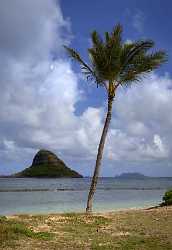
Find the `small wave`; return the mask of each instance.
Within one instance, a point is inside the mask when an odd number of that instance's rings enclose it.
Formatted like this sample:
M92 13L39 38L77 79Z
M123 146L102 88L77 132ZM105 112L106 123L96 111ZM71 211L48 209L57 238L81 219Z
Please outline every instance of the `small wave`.
M41 189L43 188L38 189L38 188L31 189L25 188L27 189L0 189L0 192L49 192L47 191L51 192L68 191L88 191L88 189L86 188L81 189L67 188L63 188L51 189L47 188ZM127 191L133 190L137 191L148 190L163 190L166 188L162 187L149 188L135 187L116 187L114 188L97 188L97 190L111 191L114 190L129 190Z
M52 192L61 191L76 191L73 189L0 189L0 192L38 192L45 191L43 192L50 191L54 191Z
M140 187L139 188L135 187L127 187L129 188L125 187L121 187L117 188L98 188L101 190L164 190L165 188L158 187L152 188L146 188L142 187L144 188Z
M51 191L48 189L0 189L0 192L27 192L42 191Z

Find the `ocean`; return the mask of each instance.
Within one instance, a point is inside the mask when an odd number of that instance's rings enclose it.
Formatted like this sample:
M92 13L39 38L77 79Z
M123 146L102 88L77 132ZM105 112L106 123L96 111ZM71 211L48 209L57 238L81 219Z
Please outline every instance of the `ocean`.
M89 178L59 178L47 179L25 178L0 178L0 215L25 214L29 213L34 214L60 213L67 212L84 212L86 204L89 187L91 179ZM97 186L97 190L94 199L93 211L97 212L112 211L122 209L148 207L158 205L162 200L165 191L172 188L172 178L149 178L141 180L131 179L122 179L110 178L100 178Z

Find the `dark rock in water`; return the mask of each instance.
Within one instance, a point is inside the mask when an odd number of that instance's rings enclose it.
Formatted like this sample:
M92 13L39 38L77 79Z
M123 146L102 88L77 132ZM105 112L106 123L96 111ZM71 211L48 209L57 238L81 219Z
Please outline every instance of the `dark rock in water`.
M60 159L53 153L51 151L45 150L40 150L35 156L33 160L32 165L21 172L18 173L13 176L18 177L45 177L43 178L50 177L65 177L80 178L83 176L66 166L64 162Z

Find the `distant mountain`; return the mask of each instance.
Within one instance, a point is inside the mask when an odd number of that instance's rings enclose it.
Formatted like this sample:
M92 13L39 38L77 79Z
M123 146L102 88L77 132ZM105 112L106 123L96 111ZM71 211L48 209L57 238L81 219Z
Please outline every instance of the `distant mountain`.
M28 168L27 168L20 172L13 175L13 177L19 177L17 178L26 177L38 177L42 178L51 177L51 178L56 177L65 177L78 178L82 178L83 176L66 166L66 164L53 153L51 151L45 150L40 150L35 156L33 160L32 165Z
M115 176L115 178L122 179L141 179L150 178L142 174L135 172L132 173L123 173L119 175Z

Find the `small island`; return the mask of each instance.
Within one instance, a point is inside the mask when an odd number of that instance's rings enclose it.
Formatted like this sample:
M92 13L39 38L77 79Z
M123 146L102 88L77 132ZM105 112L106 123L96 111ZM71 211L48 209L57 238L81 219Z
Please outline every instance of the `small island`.
M31 166L18 173L15 174L11 177L20 178L28 177L47 178L58 178L63 177L78 178L82 178L83 176L75 171L66 166L67 165L52 152L47 150L41 149L43 150L38 151L34 158Z
M139 180L149 178L149 177L144 175L140 173L134 172L130 173L123 173L119 175L115 176L115 178L120 179L138 179Z

